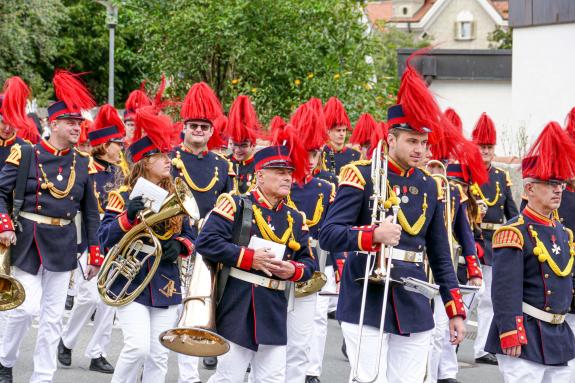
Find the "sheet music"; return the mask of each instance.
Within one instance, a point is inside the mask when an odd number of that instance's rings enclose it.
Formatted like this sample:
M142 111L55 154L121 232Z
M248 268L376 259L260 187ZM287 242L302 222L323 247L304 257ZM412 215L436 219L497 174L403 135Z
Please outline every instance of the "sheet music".
M275 259L279 260L283 260L285 252L286 246L272 241L266 240L256 236L252 236L248 245L248 249L249 248L256 250L264 248L269 248L275 254Z
M158 186L144 178L140 177L137 181L129 197L130 200L138 196L142 196L147 206L150 206L150 209L155 213L159 212L162 205L168 195L168 191Z

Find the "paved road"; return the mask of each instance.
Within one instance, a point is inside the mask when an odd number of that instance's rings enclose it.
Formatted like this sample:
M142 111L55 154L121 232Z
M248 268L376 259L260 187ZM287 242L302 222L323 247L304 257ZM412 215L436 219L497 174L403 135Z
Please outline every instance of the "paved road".
M91 334L92 326L88 325L84 330L73 353L73 359L71 368L58 370L55 376L54 383L97 383L110 381L110 376L92 372L88 370L89 360L82 355ZM329 383L345 383L349 374L349 365L340 352L342 336L337 321L330 320L328 337L322 382ZM463 383L498 383L503 381L496 367L492 366L478 365L473 364L472 349L471 341L466 340L460 349L459 355L461 367L458 379ZM27 382L32 372L33 361L32 356L36 333L36 326L33 327L22 344L21 356L14 370L15 383ZM122 336L120 328L113 328L113 340L110 351L109 359L114 365L122 348ZM169 369L166 383L177 383L177 359L173 353L169 360ZM200 372L204 383L212 373L201 368Z

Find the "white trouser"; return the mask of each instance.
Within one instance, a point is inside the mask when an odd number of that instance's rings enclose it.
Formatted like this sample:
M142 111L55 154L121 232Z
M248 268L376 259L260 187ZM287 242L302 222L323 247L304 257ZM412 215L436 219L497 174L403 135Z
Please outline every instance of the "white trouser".
M159 308L149 307L133 301L127 305L117 309L119 322L122 329L124 341L124 346L119 357L112 380L113 383L135 383L140 374L140 367L144 364L142 383L164 383L167 370L169 350L160 344L159 339L160 333L173 327L177 319L177 312L178 306L170 306L166 308Z
M480 290L476 299L478 300L477 313L477 319L478 323L477 336L474 343L474 357L479 358L488 354L484 350L493 316L493 307L491 299L492 271L492 266L483 265L482 267L484 288Z
M572 369L568 366L548 366L518 358L497 354L497 358L499 365L499 369L503 376L505 383L570 383L572 376Z
M70 272L53 272L46 270L41 266L37 275L32 275L14 266L12 276L20 281L25 290L26 298L22 305L5 313L5 336L0 347L0 363L6 367L13 367L18 359L20 346L35 316L39 315L39 324L34 355L34 371L30 379L30 383L47 382L52 382L53 376L57 368L57 349L62 327L62 319L65 308L66 295Z
M309 342L309 347L307 353L307 358L308 362L306 375L319 377L321 376L324 353L328 327L328 320L327 316L331 298L331 296L324 296L318 294L315 311L313 327ZM321 291L332 293L336 291L335 275L333 266L326 266L325 271L327 278L326 284Z
M566 321L569 326L574 334L575 332L575 314L566 314ZM570 383L575 383L575 359L572 359L568 364L571 369L571 378Z
M94 331L89 343L86 348L85 356L91 359L97 358L101 356L107 357L106 349L110 343L115 310L115 308L107 305L100 299L97 286L97 278L93 278L89 281L85 280L82 274L82 268L77 268L74 277L74 283L77 288L77 292L73 309L67 323L64 327L62 335L62 341L67 348L74 349L79 335L84 326L88 322L95 309L96 313L94 319ZM85 259L87 255L84 253L81 257ZM85 265L85 262L80 261Z
M455 346L450 343L449 321L441 297L438 296L434 298L434 315L435 327L432 333L431 342L427 366L427 373L426 382L433 383L440 379L446 379L448 378L455 379L458 371L457 360Z
M377 355L379 335L379 328L364 325L362 339L361 356L359 360L358 371L360 380L366 380L374 377L379 365L379 373L374 383L419 383L423 381L426 371L426 365L432 330L419 333L414 333L409 336L401 336L384 333L381 356L378 362ZM352 372L348 382L352 382L355 363L357 358L356 351L359 333L359 325L343 322L341 326L347 348L347 352Z
M294 306L292 311L288 312L287 319L287 336L286 359L286 383L304 383L307 370L307 354L313 329L314 319L316 307L317 293L303 297L294 299Z
M198 365L200 358L186 355L179 353L177 354L179 375L178 376L178 383L193 383L201 381L198 369ZM178 317L180 316L183 309L183 304L179 305L178 312Z
M251 365L250 376L250 381L257 383L284 383L285 377L286 346L263 345L259 345L257 352L230 342L230 351L219 357L216 373L209 378L208 383L239 383L244 382L245 374L248 366Z

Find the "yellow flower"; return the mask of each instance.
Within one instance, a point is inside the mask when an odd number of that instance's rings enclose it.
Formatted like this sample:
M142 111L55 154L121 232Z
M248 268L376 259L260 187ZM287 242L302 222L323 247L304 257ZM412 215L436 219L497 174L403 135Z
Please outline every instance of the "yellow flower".
M297 79L295 81L294 79L294 83L297 87L298 86L301 84L301 80Z
M340 78L340 74L338 73L336 73L333 77L334 80L338 80Z
M241 81L238 79L233 79L231 82L232 85L236 85Z
M257 91L257 87L256 89L255 87L251 89L251 92L255 94Z
M310 72L310 73L307 74L307 79L310 80L314 77L314 74Z
M365 82L364 87L366 90L370 90L372 89L372 85L368 83L366 83Z

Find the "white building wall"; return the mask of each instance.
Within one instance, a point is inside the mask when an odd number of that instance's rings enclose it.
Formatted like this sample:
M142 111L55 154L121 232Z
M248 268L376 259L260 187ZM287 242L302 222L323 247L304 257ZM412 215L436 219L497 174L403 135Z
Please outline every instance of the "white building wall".
M498 131L498 143L496 149L497 155L516 155L516 149L513 144L515 140L514 134L510 128L511 104L511 81L480 81L458 80L434 80L430 87L442 109L453 108L461 116L465 135L470 138L474 126L482 112L486 112L493 120Z
M557 120L562 126L568 112L575 104L575 23L519 28L513 29L512 86L512 125L513 129L525 128L532 143L548 121Z

